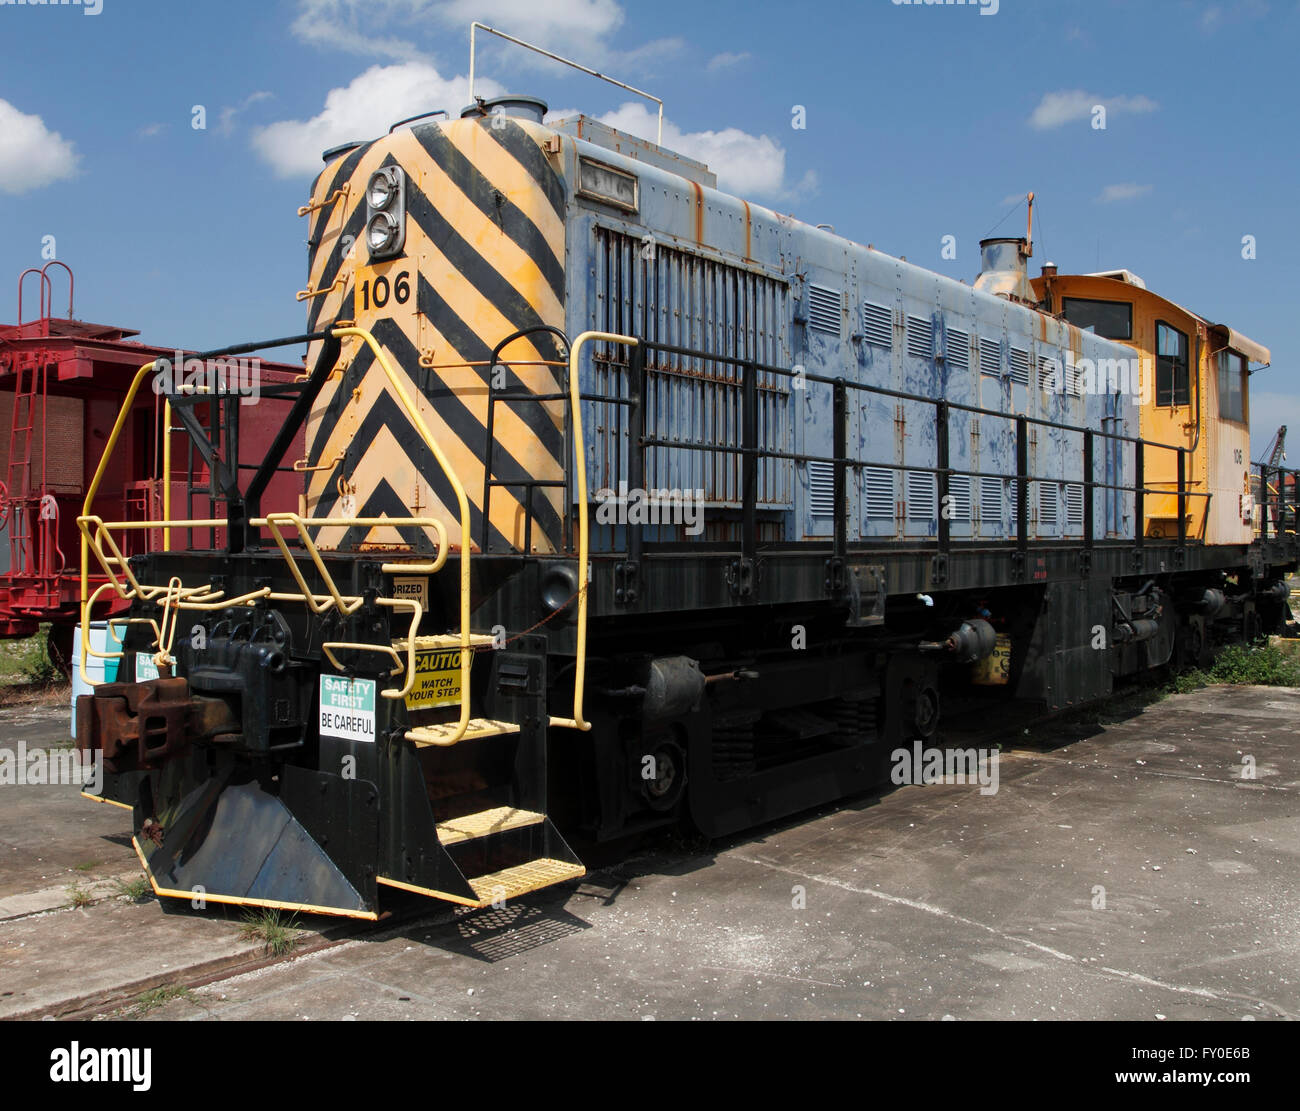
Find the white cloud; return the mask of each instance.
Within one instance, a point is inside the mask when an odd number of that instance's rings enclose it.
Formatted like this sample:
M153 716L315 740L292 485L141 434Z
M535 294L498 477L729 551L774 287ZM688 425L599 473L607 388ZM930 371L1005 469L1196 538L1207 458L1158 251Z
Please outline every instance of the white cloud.
M1146 195L1152 192L1153 186L1149 184L1122 183L1107 185L1096 199L1099 203L1112 203L1133 200Z
M733 67L748 60L751 56L749 52L721 52L710 59L706 67L709 72L714 73Z
M786 153L779 143L767 135L753 135L733 127L715 131L685 132L670 120L665 119L662 146L706 163L718 176L720 187L741 196L757 196L780 200L790 200L815 191L817 183L816 171L808 170L794 186L786 182ZM653 141L657 131L657 112L641 104L630 102L599 117L601 121L619 130Z
M24 114L6 100L0 99L0 191L12 194L20 194L74 176L79 158L72 143L63 139L60 134L49 130L40 116Z
M273 94L268 91L255 91L237 105L223 107L219 115L218 132L226 137L234 132L234 121L237 116L248 108L257 103L273 98Z
M167 128L167 124L160 122L155 122L142 127L137 133L140 138L154 138L163 133Z
M424 62L409 62L395 65L370 67L346 86L333 89L327 94L323 110L309 120L283 120L254 130L252 143L256 151L283 177L314 174L321 167L320 156L323 151L341 143L357 139L369 140L383 134L392 124L405 117L442 108L454 117L468 102L468 78L463 76L444 79L432 65ZM479 80L475 93L487 97L498 95L503 91L491 80Z
M1096 105L1104 105L1108 114L1129 113L1148 113L1159 109L1158 103L1144 95L1105 97L1092 94L1082 90L1063 90L1045 94L1029 118L1030 126L1040 130L1053 129L1069 123L1090 118Z
M298 0L298 12L291 29L304 42L354 53L409 61L422 55L412 37L421 35L427 42L436 38L429 25L436 23L439 31L454 26L467 34L470 21L480 21L518 37L553 46L566 46L579 42L597 47L623 23L624 12L615 0Z

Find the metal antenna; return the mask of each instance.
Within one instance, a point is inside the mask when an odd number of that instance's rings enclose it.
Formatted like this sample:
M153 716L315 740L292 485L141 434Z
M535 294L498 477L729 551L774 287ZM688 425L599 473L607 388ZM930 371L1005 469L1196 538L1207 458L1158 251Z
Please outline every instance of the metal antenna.
M658 107L658 127L656 144L661 146L664 117L663 101L659 98L583 65L520 39L475 20L470 27L469 97L471 104L474 103L475 70L475 31L479 29L519 46L576 69L654 102Z

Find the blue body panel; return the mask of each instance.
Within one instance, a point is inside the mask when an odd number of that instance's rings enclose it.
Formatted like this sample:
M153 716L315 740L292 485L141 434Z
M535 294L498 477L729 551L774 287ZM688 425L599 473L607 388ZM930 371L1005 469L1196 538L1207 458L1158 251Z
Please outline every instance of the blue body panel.
M953 540L1004 541L1015 538L1016 415L1136 437L1139 405L1133 393L1084 392L1062 387L1082 360L1129 360L1133 350L1041 313L589 142L564 136L565 172L570 185L567 224L568 333L605 329L754 359L758 362L978 407L989 413L950 412L950 466L953 471L949 517ZM849 477L849 542L882 543L934 537L939 529L936 480L937 440L934 405L849 390L848 455L864 462L899 466L860 469ZM683 373L660 377L651 388L650 434L696 444L740 444L739 393L724 365L701 366L666 356L654 361ZM1067 541L1083 535L1083 434L1030 424L1030 498L1030 539ZM772 460L761 466L758 503L765 541L829 539L833 530L830 465ZM769 374L762 379L760 440L769 449L826 457L833 456L832 387ZM660 449L647 474L646 487L704 490L710 510L705 539L726 539L740 501L738 456ZM583 409L590 489L614 488L626 473L627 429L618 407L591 403ZM639 209L633 214L577 194L578 158L588 158L637 176ZM1133 537L1134 495L1096 489L1093 532L1097 539ZM1133 485L1134 450L1096 439L1096 483ZM623 388L597 348L581 365L583 392L606 393ZM608 527L595 529L594 551L623 547L622 536ZM649 539L684 539L679 527L649 531Z

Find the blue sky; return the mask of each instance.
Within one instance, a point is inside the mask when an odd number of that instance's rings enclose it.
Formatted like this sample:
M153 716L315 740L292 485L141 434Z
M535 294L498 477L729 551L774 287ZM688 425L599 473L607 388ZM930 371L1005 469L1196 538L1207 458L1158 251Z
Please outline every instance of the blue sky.
M296 218L322 148L336 140L371 137L405 114L465 103L469 21L475 17L601 68L665 99L671 144L709 162L732 191L953 276L970 279L978 272L978 243L1030 188L1038 193L1037 264L1050 257L1066 272L1128 267L1160 293L1273 348L1273 367L1252 379L1256 451L1287 421L1300 454L1296 262L1300 255L1295 114L1299 93L1300 1L1238 0L1234 2L997 0L995 15L971 6L900 5L890 0L743 4L622 0L88 0L87 5L37 6L0 1L0 320L13 320L17 272L40 261L45 235L78 274L77 316L139 328L146 340L200 347L297 332L305 319L293 292L303 287L305 222ZM649 114L620 90L490 41L479 52L484 91L525 92L638 130ZM1020 234L1023 209L1000 225L999 234ZM1107 106L1106 129L1093 129L1090 106ZM940 258L944 235L957 237L957 259ZM1255 236L1256 259L1242 259L1242 239ZM805 108L806 128L791 127L795 105ZM193 128L195 105L205 108L206 129Z

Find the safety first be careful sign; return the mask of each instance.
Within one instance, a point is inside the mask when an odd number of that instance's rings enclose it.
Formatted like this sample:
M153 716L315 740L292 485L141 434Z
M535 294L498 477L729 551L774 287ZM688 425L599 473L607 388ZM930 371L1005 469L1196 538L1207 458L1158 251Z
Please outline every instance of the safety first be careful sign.
M461 649L417 650L414 686L404 702L408 709L416 710L460 705L461 698Z
M321 674L320 680L319 721L319 735L371 743L375 742L375 712L376 684L374 680L345 678Z

